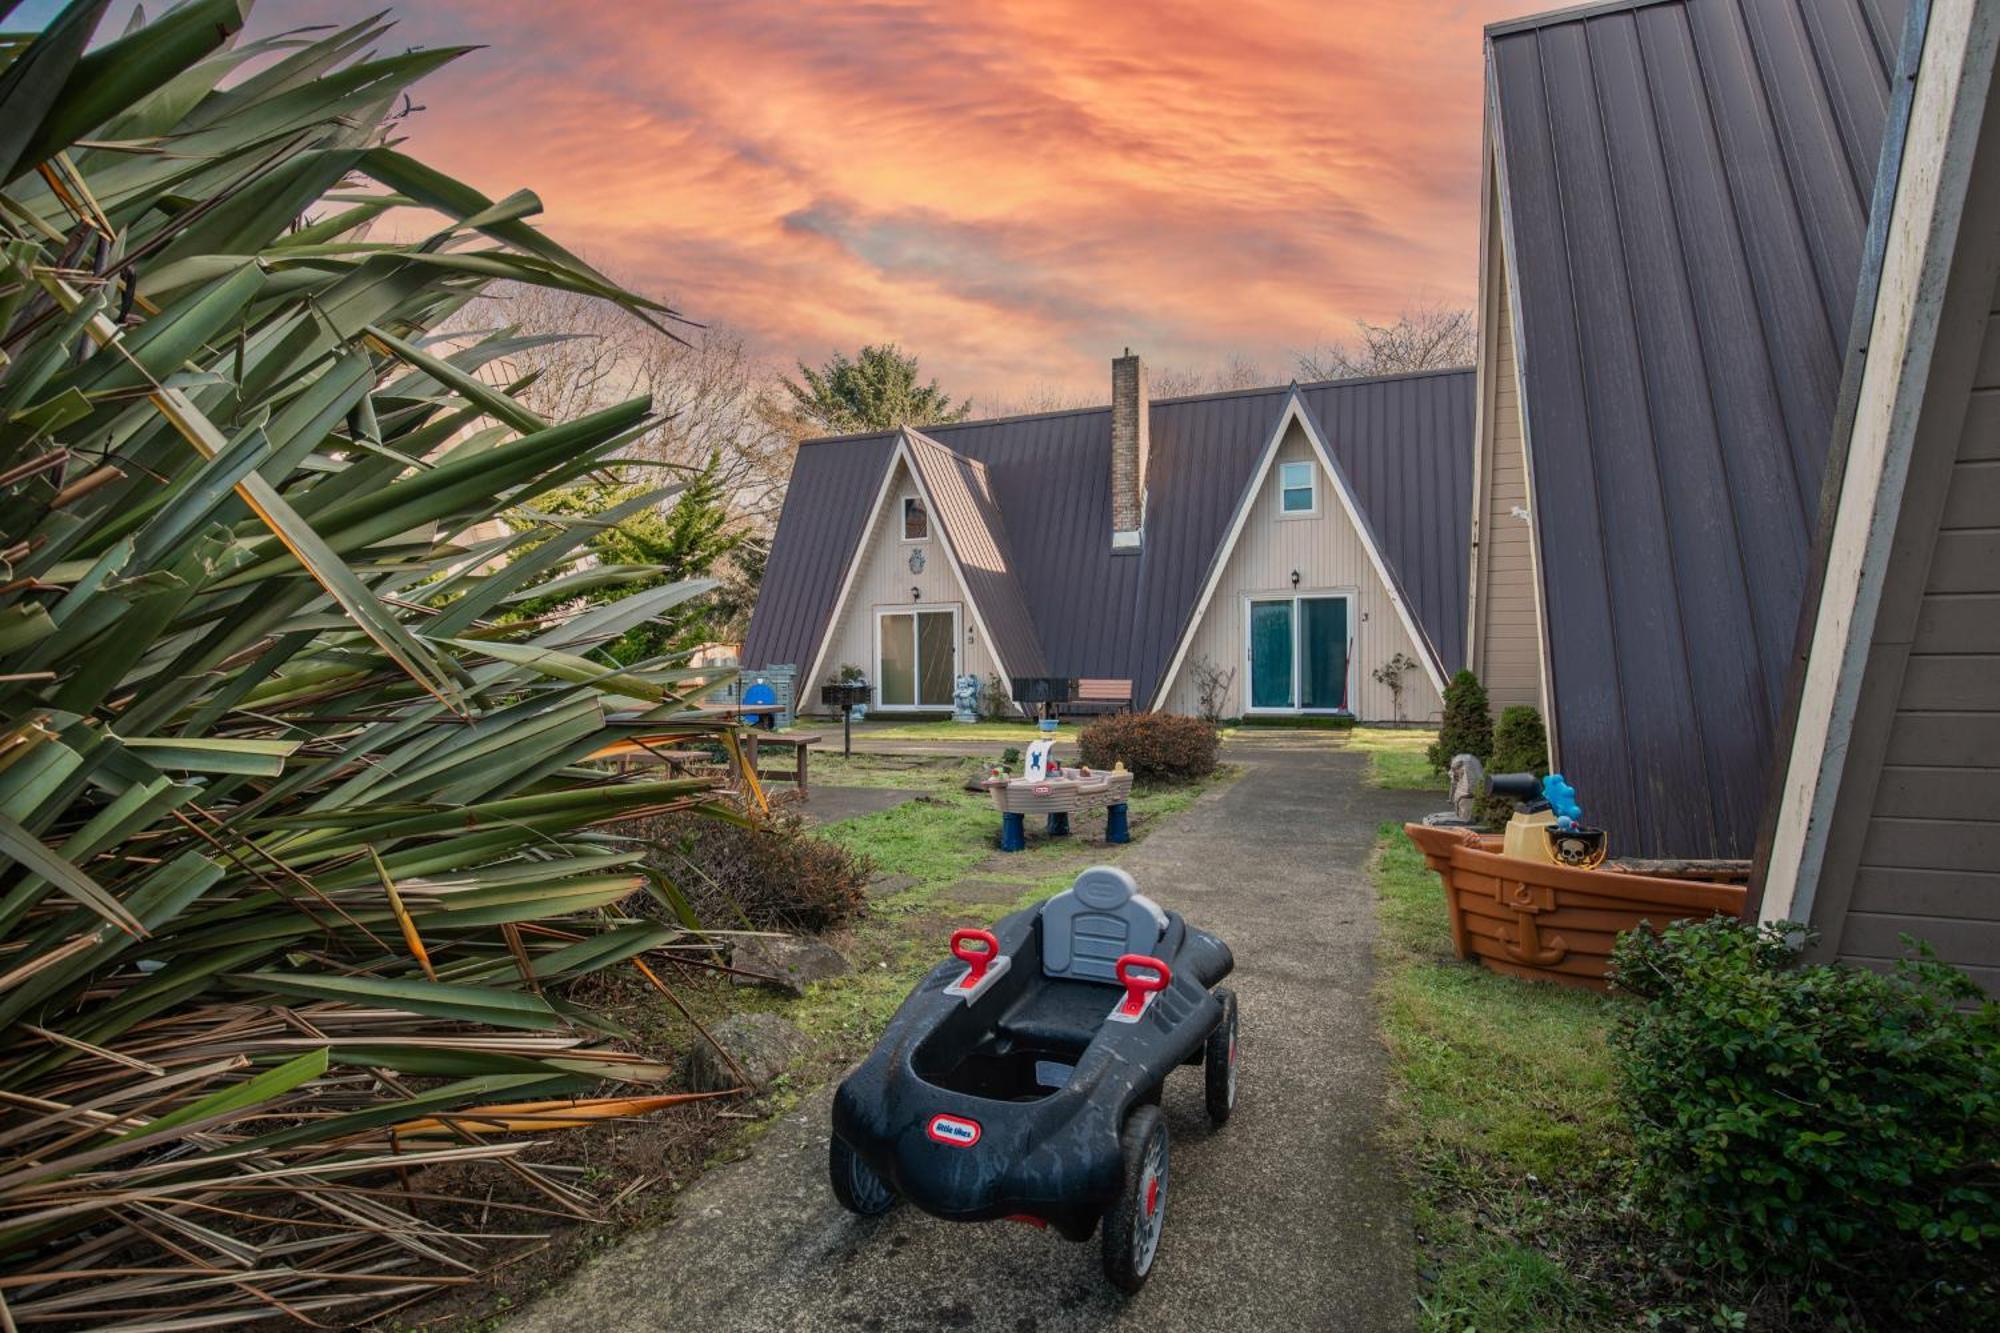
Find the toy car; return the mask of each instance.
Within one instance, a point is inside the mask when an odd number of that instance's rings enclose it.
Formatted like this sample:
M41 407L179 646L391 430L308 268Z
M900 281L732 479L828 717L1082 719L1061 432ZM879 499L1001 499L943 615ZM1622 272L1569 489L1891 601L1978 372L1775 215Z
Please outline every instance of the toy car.
M1131 875L1113 867L1084 870L1072 887L1041 905L1003 918L990 930L959 930L951 938L954 960L934 968L908 997L865 1062L841 1084L833 1104L829 1165L833 1192L847 1210L869 1216L885 1212L900 1196L938 1218L966 1221L1012 1219L1052 1228L1072 1241L1087 1241L1102 1221L1103 1264L1108 1280L1125 1293L1137 1292L1153 1267L1164 1223L1169 1179L1169 1140L1159 1104L1166 1075L1180 1065L1204 1066L1207 1113L1218 1128L1230 1116L1237 1094L1237 1003L1230 991L1216 986L1234 967L1228 946L1139 894Z

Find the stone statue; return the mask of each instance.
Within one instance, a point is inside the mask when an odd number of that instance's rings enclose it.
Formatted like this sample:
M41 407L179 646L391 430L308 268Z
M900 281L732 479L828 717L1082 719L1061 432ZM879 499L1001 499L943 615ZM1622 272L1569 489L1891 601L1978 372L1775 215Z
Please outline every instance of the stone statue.
M1459 754L1452 759L1449 768L1451 781L1450 792L1454 813L1458 819L1471 823L1476 821L1478 803L1486 793L1486 777L1481 763L1475 755Z
M969 673L956 677L954 685L954 706L953 721L963 723L973 723L979 721L980 676Z
M1427 825L1446 827L1478 827L1478 804L1487 793L1488 784L1481 762L1471 754L1458 754L1452 760L1449 767L1452 809L1425 816L1423 822Z

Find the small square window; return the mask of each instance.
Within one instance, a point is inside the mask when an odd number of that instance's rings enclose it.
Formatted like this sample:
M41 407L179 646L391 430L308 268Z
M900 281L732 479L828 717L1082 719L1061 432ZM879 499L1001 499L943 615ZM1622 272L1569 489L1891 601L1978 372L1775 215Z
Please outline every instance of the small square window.
M907 541L917 541L926 540L928 536L928 517L922 499L918 497L908 497L903 500L903 539Z
M1288 462L1281 465L1281 511L1288 514L1306 514L1316 511L1315 477L1314 466L1310 461L1300 462Z

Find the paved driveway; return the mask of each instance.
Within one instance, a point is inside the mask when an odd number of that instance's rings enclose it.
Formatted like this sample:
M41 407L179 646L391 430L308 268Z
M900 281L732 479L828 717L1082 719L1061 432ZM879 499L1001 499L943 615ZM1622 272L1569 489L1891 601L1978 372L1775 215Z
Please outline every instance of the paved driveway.
M673 1222L627 1238L508 1325L511 1333L563 1330L1002 1330L1025 1333L1122 1328L1157 1330L1389 1330L1413 1325L1413 1241L1405 1195L1377 1136L1385 1093L1385 1061L1371 1008L1373 895L1364 870L1379 822L1423 812L1436 798L1361 786L1365 757L1293 738L1231 746L1247 773L1135 847L1121 860L1147 893L1230 942L1241 1009L1241 1101L1228 1127L1212 1133L1202 1110L1200 1073L1183 1069L1169 1079L1163 1106L1172 1137L1174 1198L1156 1269L1139 1297L1123 1300L1102 1281L1097 1240L1076 1246L1026 1226L944 1224L901 1206L879 1220L853 1219L832 1201L825 1179L828 1091L809 1098L759 1140L749 1160L710 1172L689 1189Z

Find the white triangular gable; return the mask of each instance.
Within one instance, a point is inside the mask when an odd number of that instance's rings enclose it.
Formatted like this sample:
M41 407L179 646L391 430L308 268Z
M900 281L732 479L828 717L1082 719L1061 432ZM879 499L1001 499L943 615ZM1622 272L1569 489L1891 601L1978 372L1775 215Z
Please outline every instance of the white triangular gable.
M978 602L972 594L947 527L915 461L907 434L899 432L895 449L887 461L869 520L849 556L837 600L821 634L810 671L802 680L807 683L820 680L826 658L848 606L853 587L873 543L874 535L890 508L899 471L908 475L931 520L957 589L982 643L990 646L995 644ZM1012 696L1012 681L998 652L992 653L993 667Z
M1163 709L1203 623L1290 428L1296 423L1313 450L1329 489L1337 498L1344 516L1357 535L1384 595L1394 608L1426 674L1441 696L1445 687L1444 675L1429 636L1421 630L1387 565L1341 469L1337 464L1297 389L1292 389L1246 486L1167 669L1159 681L1151 707Z

